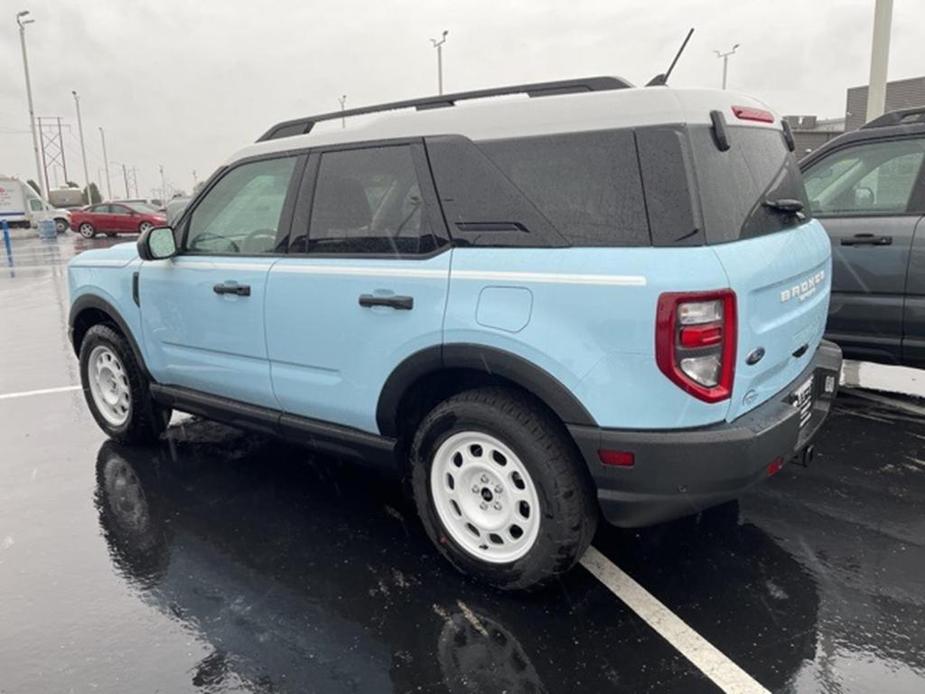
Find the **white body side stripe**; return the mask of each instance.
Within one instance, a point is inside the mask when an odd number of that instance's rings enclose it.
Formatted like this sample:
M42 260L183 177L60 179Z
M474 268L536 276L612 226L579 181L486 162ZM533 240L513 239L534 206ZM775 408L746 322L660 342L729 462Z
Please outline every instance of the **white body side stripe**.
M646 277L637 275L613 275L524 272L506 272L464 270L452 272L452 278L457 279L527 283L595 285L622 286L646 286L647 282Z
M451 272L451 278L457 280L473 280L493 282L595 285L616 286L646 286L647 282L646 277L637 275L609 275L521 272L460 270ZM382 277L423 278L439 278L446 277L447 273L443 270L385 267L318 265L295 265L285 264L274 267L273 272L327 275Z

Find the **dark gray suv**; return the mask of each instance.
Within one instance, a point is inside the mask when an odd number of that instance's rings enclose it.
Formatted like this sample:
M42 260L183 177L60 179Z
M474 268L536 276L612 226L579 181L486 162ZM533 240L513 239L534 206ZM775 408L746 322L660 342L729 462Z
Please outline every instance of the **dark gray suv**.
M846 357L895 364L925 367L925 165L925 106L887 113L856 131L844 134L809 155L800 162L813 215L821 221L831 237L833 249L833 285L826 337L840 344Z

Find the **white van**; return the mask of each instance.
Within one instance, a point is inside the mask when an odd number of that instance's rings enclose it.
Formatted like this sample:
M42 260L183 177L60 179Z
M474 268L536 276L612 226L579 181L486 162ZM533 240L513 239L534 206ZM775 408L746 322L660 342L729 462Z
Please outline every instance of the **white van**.
M70 227L70 214L67 210L57 209L45 200L28 184L16 178L0 175L0 220L5 220L11 228L37 228L39 220L48 219L54 219L57 232L62 234Z

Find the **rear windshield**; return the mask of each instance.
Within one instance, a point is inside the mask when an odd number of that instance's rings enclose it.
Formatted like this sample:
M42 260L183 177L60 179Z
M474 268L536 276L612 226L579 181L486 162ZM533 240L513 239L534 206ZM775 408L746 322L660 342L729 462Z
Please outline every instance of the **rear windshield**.
M809 213L808 199L795 158L786 145L780 130L760 127L735 126L727 128L730 147L727 151L720 151L708 126L691 126L689 130L706 240L710 244L722 243L769 234L791 227L798 222L797 217L776 211L763 203L767 201L794 199L803 202L805 215Z

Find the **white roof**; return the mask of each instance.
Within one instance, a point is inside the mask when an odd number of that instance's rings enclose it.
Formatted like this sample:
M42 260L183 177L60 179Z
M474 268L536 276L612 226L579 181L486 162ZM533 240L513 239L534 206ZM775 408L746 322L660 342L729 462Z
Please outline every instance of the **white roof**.
M722 110L731 124L734 120L732 105L771 110L763 102L739 93L719 90L648 87L622 89L530 98L499 97L459 102L456 106L418 111L409 109L347 119L345 128L323 129L320 125L310 133L260 142L241 149L229 159L228 164L245 157L280 151L325 145L396 138L454 134L463 135L473 140L485 140L559 133L683 123L710 124L710 110ZM747 121L747 125L780 128L779 118L772 124Z

